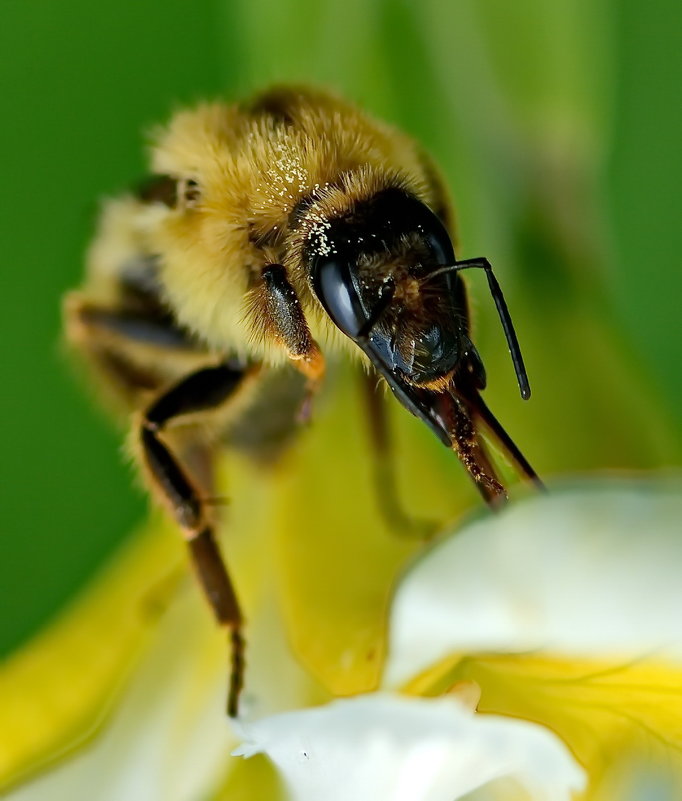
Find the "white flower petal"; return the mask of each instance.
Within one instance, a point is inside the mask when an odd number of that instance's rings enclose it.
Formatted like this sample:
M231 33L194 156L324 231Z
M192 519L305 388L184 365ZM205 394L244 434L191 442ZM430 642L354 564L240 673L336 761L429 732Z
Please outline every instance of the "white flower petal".
M448 654L475 651L516 652L546 648L560 654L638 656L655 651L676 658L682 657L682 582L679 575L682 568L682 494L679 485L663 488L631 482L611 483L594 490L556 491L509 507L501 514L480 519L435 547L418 561L399 585L392 608L389 659L383 684L395 687Z
M320 707L273 716L244 727L246 741L234 754L248 756L265 752L282 773L293 801L452 801L500 777L513 777L536 798L545 801L568 801L573 791L584 788L585 777L561 741L548 731L532 723L473 713L453 698L419 699L380 693L342 700Z

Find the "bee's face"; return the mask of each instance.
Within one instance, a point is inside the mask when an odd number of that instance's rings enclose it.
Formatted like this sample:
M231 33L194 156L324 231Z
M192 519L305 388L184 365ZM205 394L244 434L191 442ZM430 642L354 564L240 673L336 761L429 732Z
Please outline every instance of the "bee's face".
M333 223L327 234L332 252L315 257L312 265L313 285L318 298L334 322L341 330L382 363L387 370L412 385L435 388L452 375L463 350L463 337L466 333L465 304L460 278L452 273L433 275L440 267L454 264L454 252L448 235L439 219L423 204L397 190L389 190L373 201L372 206Z

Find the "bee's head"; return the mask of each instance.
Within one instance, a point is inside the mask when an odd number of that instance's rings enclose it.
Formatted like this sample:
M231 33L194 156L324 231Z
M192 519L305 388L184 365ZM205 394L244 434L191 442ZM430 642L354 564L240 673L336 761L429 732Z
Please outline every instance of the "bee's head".
M359 345L372 359L401 380L415 386L438 388L449 380L467 346L466 304L461 279L453 272L436 273L439 269L455 263L454 251L448 234L439 218L423 203L399 189L387 189L364 202L342 217L331 219L322 230L323 243L311 242L309 261L314 292L336 326Z

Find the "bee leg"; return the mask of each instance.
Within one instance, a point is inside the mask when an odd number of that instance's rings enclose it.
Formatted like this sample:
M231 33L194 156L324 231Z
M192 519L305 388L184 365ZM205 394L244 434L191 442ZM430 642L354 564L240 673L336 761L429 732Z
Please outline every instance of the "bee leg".
M139 408L171 381L204 365L211 359L211 355L189 340L186 334L172 324L121 308L103 306L90 300L79 292L71 292L66 296L64 304L64 326L68 342L85 359L100 378L100 382L117 401L129 409Z
M320 387L325 371L324 357L311 334L299 299L294 288L289 281L284 267L278 264L267 264L262 271L262 288L258 290L261 294L260 303L265 313L266 329L276 342L285 348L293 366L307 378L307 394L298 416L300 421L307 422L310 416L313 396Z
M425 539L431 537L439 527L438 522L411 518L404 510L398 490L394 462L394 455L386 405L383 395L383 388L378 386L376 374L359 370L358 374L361 382L373 464L373 470L376 495L382 516L390 528L397 533L417 536Z
M447 415L452 439L452 446L461 462L469 474L483 498L489 506L496 507L507 500L506 490L499 480L487 452L486 448L475 427L472 416L467 404L453 393L449 395L453 403L448 405Z
M221 365L196 371L188 376L159 397L147 410L142 419L139 431L143 460L153 488L170 511L183 532L200 583L219 624L230 629L231 645L231 672L228 699L228 714L234 718L238 712L238 698L243 682L244 660L243 619L233 586L222 557L207 512L207 504L197 487L162 440L163 431L167 424L180 416L215 408L228 399L239 386L246 372Z

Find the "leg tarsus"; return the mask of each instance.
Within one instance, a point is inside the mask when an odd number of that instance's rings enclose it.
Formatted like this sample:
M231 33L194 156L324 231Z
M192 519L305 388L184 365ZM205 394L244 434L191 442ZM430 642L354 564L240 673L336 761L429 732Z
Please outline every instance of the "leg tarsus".
M239 697L243 684L245 662L244 658L245 642L242 633L243 620L237 598L212 530L206 527L198 536L189 540L188 544L199 581L214 612L217 622L228 629L231 665L227 703L227 709L229 717L237 717Z
M245 642L239 626L232 626L230 632L230 644L231 664L229 685L227 703L227 713L229 717L234 718L238 717L238 709L240 693L243 688L243 680L245 669L245 662L244 658L245 646Z

